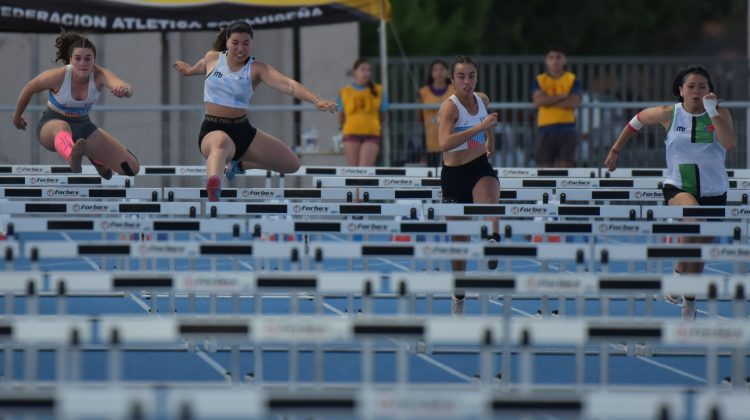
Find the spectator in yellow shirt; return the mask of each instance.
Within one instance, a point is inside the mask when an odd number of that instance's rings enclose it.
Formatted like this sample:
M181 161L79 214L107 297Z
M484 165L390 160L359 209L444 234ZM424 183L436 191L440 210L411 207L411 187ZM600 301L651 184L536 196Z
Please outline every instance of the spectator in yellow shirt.
M418 101L423 104L440 104L454 94L455 90L450 79L448 65L444 60L436 59L430 65L426 84L419 89L418 94ZM433 109L422 109L418 114L418 120L423 123L424 129L424 136L426 156L424 163L431 167L437 167L441 165L441 151L438 139L438 108Z
M558 49L552 49L547 54L545 58L546 71L536 77L532 85L532 100L538 108L538 124L539 136L537 140L536 155L536 162L538 167L555 167L567 168L575 166L575 155L578 142L578 135L576 129L575 109L580 105L582 90L581 84L574 74L565 70L566 59L565 54Z
M338 118L342 129L344 154L348 166L374 166L379 152L381 139L381 123L385 121L388 103L381 85L373 83L371 79L371 66L364 57L355 61L353 68L354 83L343 87L339 90L338 107Z

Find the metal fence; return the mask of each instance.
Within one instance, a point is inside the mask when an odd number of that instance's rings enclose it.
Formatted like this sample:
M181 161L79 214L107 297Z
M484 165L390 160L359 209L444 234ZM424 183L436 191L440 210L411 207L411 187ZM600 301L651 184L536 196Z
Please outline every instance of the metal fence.
M750 160L747 155L747 122L749 75L747 58L696 57L580 57L570 56L567 68L576 74L583 86L583 103L578 112L578 130L582 138L577 157L579 166L599 166L603 162L606 152L628 120L638 111L647 106L672 103L675 99L671 94L673 78L682 67L695 64L703 65L709 70L719 96L732 111L734 125L739 141L739 147L727 155L727 167L747 167ZM530 101L532 83L536 75L544 71L543 56L514 56L510 57L475 57L479 64L477 90L487 93L492 102L491 109L499 112L501 122L497 130L497 163L506 166L536 166L533 159L536 135L535 121L536 111ZM415 145L419 143L420 127L416 122L417 108L409 104L416 101L418 87L423 85L434 57L389 58L389 100L393 105L389 114L391 145L390 163L397 165L414 161ZM660 167L665 165L663 129L652 128L631 139L627 152L620 156L620 163L625 166L638 167ZM379 81L379 65L373 65L375 79ZM441 57L450 64L451 57Z
M577 157L578 166L601 166L607 151L626 122L639 110L647 106L672 103L673 99L670 94L673 75L687 64L700 63L709 69L724 106L731 109L739 146L727 154L727 168L747 168L750 164L747 123L750 110L747 59L684 57L569 57L569 67L582 81L584 92L582 105L578 111L578 131L582 135ZM488 93L492 101L491 110L500 112L500 123L496 130L496 165L510 167L535 167L534 156L537 133L535 122L536 110L530 102L531 84L536 74L543 72L543 56L517 56L513 57L477 57L480 66L478 90ZM147 163L199 164L203 160L197 150L197 133L203 113L203 105L177 105L119 106L98 106L94 115L95 121L110 130ZM415 103L417 88L422 84L432 57L413 57L408 59L392 58L389 65L389 93L391 105L388 124L391 146L381 152L380 163L392 166L423 162L421 128L415 114L425 106ZM7 163L48 163L56 159L54 154L42 153L33 133L41 106L30 107L27 117L31 128L24 133L16 131L9 122L14 104L0 105L0 120L7 123L0 128L0 161ZM258 105L251 106L251 119L264 129L297 145L310 126L298 127L290 116L292 112L314 112L310 106ZM649 128L633 137L618 162L624 167L665 167L663 129ZM331 138L319 138L318 149L326 153L316 160L315 153L303 152L309 163L343 164L343 158L331 150ZM330 117L328 133L334 130L335 119ZM376 74L380 66L373 65Z

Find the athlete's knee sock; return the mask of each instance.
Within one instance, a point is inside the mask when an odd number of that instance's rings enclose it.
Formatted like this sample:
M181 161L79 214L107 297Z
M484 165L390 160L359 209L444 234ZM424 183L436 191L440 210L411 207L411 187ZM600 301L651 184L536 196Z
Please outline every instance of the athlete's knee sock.
M56 134L54 141L54 147L57 152L65 161L69 160L72 150L74 144L71 133L67 131L61 131Z

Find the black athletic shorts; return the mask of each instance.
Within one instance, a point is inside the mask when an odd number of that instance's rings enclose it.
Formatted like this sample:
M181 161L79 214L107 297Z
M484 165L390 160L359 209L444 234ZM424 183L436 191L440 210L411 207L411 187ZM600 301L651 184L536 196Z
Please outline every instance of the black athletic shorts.
M200 129L198 144L200 150L201 144L205 136L212 131L223 131L231 138L235 146L235 153L232 160L239 160L246 152L257 133L257 129L250 124L246 116L234 119L222 118L209 115L206 115Z
M481 178L488 176L497 179L497 175L486 155L482 155L474 160L465 164L454 167L443 165L441 175L442 198L444 203L456 203L469 204L473 203L473 196L472 192L474 187Z
M86 115L79 117L69 117L48 109L43 112L43 113L37 126L36 133L38 139L40 139L41 128L50 120L62 120L70 125L72 133L72 138L74 142L81 138L86 139L99 128L96 125L92 123L88 115Z
M725 206L727 202L727 192L721 195L713 196L695 197L701 206ZM668 205L669 201L673 198L678 194L687 191L684 191L671 184L664 184L663 189L662 187L664 201L665 205Z

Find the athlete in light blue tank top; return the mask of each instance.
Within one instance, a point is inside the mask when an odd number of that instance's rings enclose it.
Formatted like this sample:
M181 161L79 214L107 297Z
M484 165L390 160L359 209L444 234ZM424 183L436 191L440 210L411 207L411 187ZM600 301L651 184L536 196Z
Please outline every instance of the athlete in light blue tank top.
M298 82L286 76L268 64L255 60L251 55L253 39L253 28L244 21L235 21L220 32L212 49L193 66L178 60L174 65L175 69L185 76L205 75L204 98L206 114L199 135L199 148L206 161L206 170L208 177L206 188L209 201L218 201L220 197L222 174L226 173L229 180L236 174L244 173L244 169L261 169L284 173L296 172L300 164L298 156L281 140L252 126L247 119L247 109L256 86L262 82L277 90L303 101L312 103L318 110L335 111L337 107L335 102L323 99Z
M78 173L82 171L81 163L84 155L88 158L102 177L108 179L112 177L113 171L126 176L133 176L139 172L139 161L111 134L97 127L90 119L88 115L104 88L110 90L113 95L120 98L129 97L133 94L133 88L110 71L96 64L96 48L92 42L79 34L71 32L64 32L56 39L57 61L62 61L66 66L44 71L26 84L20 93L13 119L14 125L19 129L25 129L27 125L22 114L28 105L33 94L48 90L47 110L43 113L37 128L37 137L42 146L51 151L56 151L70 166L71 172Z

